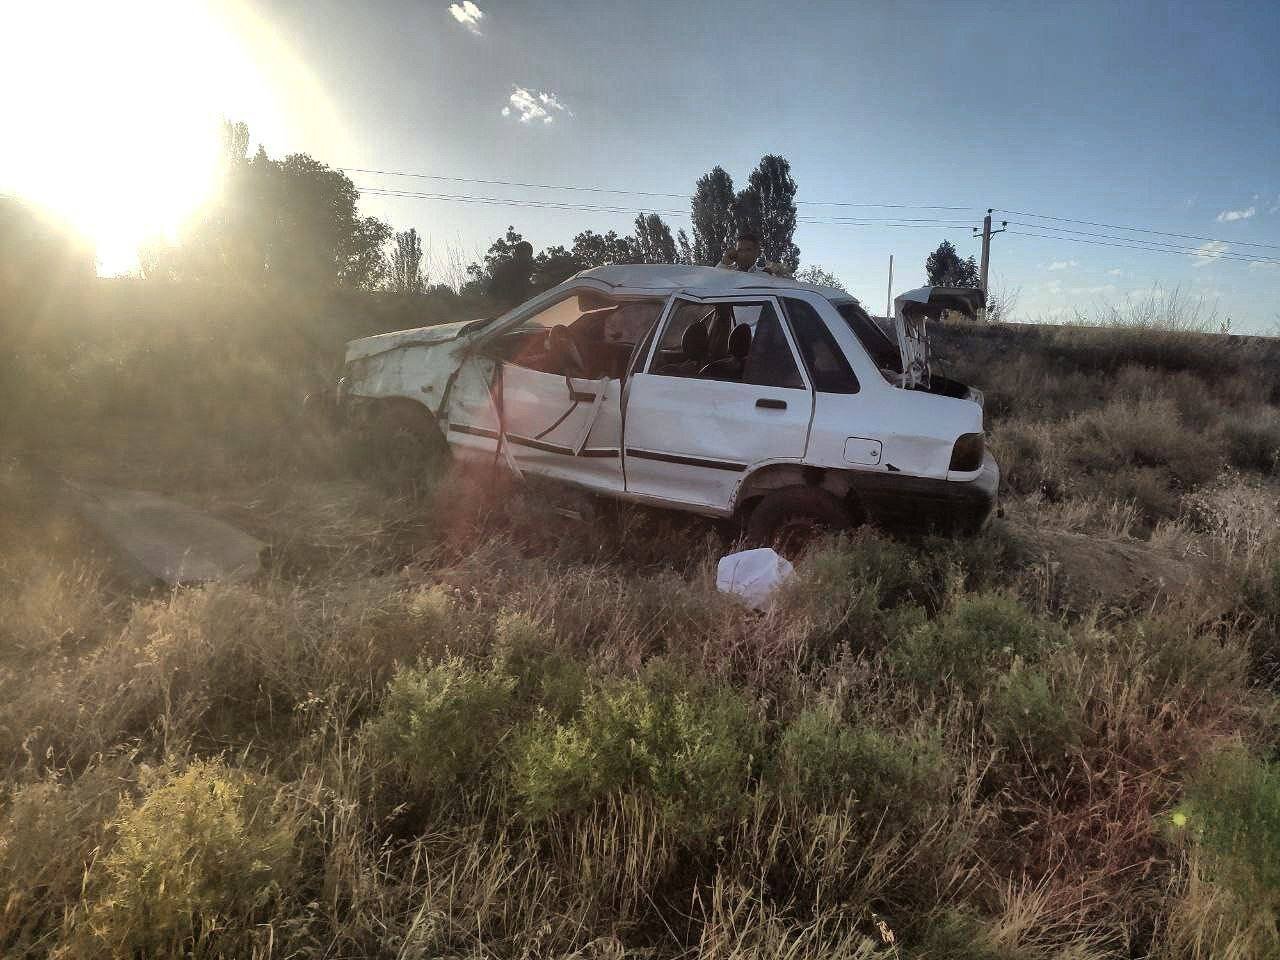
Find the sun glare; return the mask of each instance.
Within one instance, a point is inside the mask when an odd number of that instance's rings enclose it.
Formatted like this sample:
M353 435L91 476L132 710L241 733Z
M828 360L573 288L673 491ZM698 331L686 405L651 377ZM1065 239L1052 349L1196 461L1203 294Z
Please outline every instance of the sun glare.
M0 191L20 196L68 223L96 247L100 275L123 273L136 267L139 244L172 237L215 195L219 185L223 117L249 122L254 143L286 130L282 100L289 84L274 76L280 62L262 54L274 41L238 6L189 0L133 0L124 3L14 4L5 16L4 30L11 42L0 64L0 82L5 90L4 130L13 138L0 155Z

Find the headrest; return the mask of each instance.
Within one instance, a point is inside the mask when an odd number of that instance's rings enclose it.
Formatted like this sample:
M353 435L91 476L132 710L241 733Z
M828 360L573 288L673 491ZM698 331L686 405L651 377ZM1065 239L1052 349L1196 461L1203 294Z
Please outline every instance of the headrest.
M728 351L730 355L738 359L745 360L750 352L752 337L751 328L745 324L739 324L731 333L728 342Z
M702 360L708 355L708 336L704 321L698 321L687 327L682 337L682 351L687 358Z

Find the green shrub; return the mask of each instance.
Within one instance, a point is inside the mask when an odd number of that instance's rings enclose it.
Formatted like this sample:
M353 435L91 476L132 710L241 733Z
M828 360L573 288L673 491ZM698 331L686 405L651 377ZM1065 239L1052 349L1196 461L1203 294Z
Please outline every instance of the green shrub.
M1235 698L1247 684L1247 653L1241 645L1198 630L1195 625L1179 619L1175 612L1151 616L1119 628L1116 633L1123 643L1146 650L1145 669L1154 683L1154 693L1161 700L1176 700L1186 708L1198 700L1212 703L1222 703Z
M242 941L281 898L293 879L298 821L266 782L215 762L198 762L150 791L140 804L122 803L114 828L118 839L90 873L90 899L75 923L73 938L99 944L100 954L215 955Z
M496 749L512 725L515 681L490 664L480 667L455 656L433 664L404 669L393 678L377 716L368 724L367 733L375 754L400 773L413 787L445 791L465 786L483 774L493 760Z
M807 643L811 654L818 658L837 644L847 644L855 650L877 649L899 628L899 611L911 611L910 620L918 609L937 611L949 593L965 578L960 551L939 537L912 544L870 531L860 531L852 537L829 540L809 551L802 562L800 579L789 590L790 617L805 617L812 625Z
M933 686L949 677L970 695L976 695L993 674L1005 671L1017 656L1025 660L1033 659L1047 643L1062 635L1057 625L1036 618L1013 597L1000 593L980 593L962 596L941 616L915 627L890 648L889 661L904 676L922 686Z
M805 710L786 726L778 745L775 775L781 793L820 807L852 801L873 826L882 822L893 827L917 820L943 798L952 780L939 745L927 740L883 732L862 724L844 722L829 709L820 707Z
M1020 750L1039 762L1052 762L1060 759L1077 743L1084 729L1084 720L1080 706L1061 690L1055 690L1048 675L1040 669L1023 667L1016 662L1014 668L1000 680L993 692L986 714L987 722L999 742L1008 748Z
M565 720L574 714L580 705L587 685L586 669L570 652L557 642L549 629L526 614L503 612L495 620L495 655L502 669L515 680L515 694L521 701L534 701L557 720Z
M1245 901L1280 911L1280 764L1259 761L1239 747L1223 751L1206 763L1187 784L1185 808L1174 813L1173 825L1192 831L1210 855L1216 878L1233 886Z
M616 682L587 695L577 718L566 724L557 724L545 717L536 721L526 730L515 753L513 782L530 815L539 817L582 810L605 797L627 791L651 795L669 825L684 835L704 836L736 815L744 806L754 757L760 752L761 726L746 700L727 689L703 689L652 676L646 680Z

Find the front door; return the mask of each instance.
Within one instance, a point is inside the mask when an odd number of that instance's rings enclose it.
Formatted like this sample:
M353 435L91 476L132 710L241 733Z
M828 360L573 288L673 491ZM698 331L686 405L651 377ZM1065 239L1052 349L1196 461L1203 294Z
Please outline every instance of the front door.
M594 380L567 377L533 370L509 362L503 364L498 392L503 414L503 425L512 458L522 470L575 482L598 489L617 491L622 489L620 438L620 380L606 377Z
M719 299L676 297L671 300L646 363L629 384L624 427L624 467L626 490L644 499L682 503L720 513L730 510L737 486L749 470L766 463L803 461L813 409L813 394L776 301L771 298L734 297Z

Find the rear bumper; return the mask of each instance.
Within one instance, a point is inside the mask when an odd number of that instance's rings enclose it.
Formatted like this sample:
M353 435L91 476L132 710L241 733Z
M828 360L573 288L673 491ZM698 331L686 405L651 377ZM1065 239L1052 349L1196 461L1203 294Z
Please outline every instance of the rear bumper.
M997 504L1001 468L988 450L977 476L965 481L926 478L890 473L858 473L855 477L854 488L871 521L887 526L932 529L956 532L976 532L988 521Z

